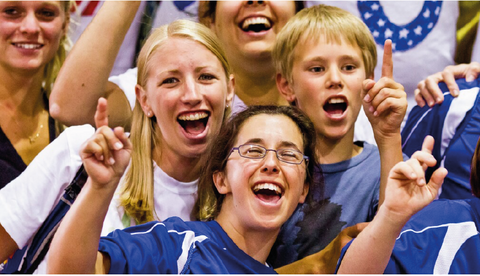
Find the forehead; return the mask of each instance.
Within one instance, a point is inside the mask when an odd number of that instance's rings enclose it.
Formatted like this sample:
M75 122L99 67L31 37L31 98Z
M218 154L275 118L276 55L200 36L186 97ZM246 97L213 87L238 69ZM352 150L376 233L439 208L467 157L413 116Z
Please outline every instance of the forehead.
M224 71L222 64L215 54L214 54L205 46L200 43L189 38L177 37L168 38L155 49L148 61L148 69L153 72L166 70L193 69L198 69L206 67L213 69Z
M363 63L362 54L361 49L355 44L350 43L347 39L339 35L338 36L334 36L323 33L310 36L305 33L300 38L295 48L294 53L295 60L300 58L307 59L311 57L319 56L332 57L343 55L348 56L359 59L359 61ZM331 47L332 46L342 46L342 50L333 52L323 50L327 47Z
M37 8L47 6L54 6L60 8L61 6L62 10L68 3L67 1L20 1L0 1L0 6L13 5L27 7L32 7Z
M243 144L253 139L258 139L262 140L265 146L274 147L283 142L289 142L295 144L299 150L303 149L303 138L299 128L290 118L284 115L274 114L276 115L266 114L258 114L246 120L241 127L237 136L236 143L238 145Z

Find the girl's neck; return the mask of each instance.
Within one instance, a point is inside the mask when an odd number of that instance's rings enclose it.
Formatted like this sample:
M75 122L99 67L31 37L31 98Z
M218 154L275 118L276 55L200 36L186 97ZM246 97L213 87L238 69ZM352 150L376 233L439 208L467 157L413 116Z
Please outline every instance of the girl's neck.
M276 72L272 60L270 56L266 57L253 59L251 58L241 58L234 56L231 60L233 71L235 78L235 94L247 105L288 105L288 103L280 94L277 89L276 82Z
M268 256L278 235L280 229L273 231L260 231L255 229L246 231L241 226L235 225L235 221L231 219L233 215L220 212L216 219L215 219L227 234L238 247L247 254L259 262L265 264Z
M235 72L235 93L247 106L254 105L288 105L288 103L280 94L277 88L274 74L267 74L263 75L251 76L249 73L245 74Z
M43 74L28 72L23 73L14 71L10 72L0 67L0 78L2 79L0 83L0 100L4 108L8 108L15 115L19 114L25 116L35 116L40 112L44 110L43 93L42 88Z
M201 165L200 158L190 158L184 157L172 152L171 150L162 149L158 146L153 152L153 158L157 165L168 175L178 181L185 182L190 182L198 179L200 175L200 171Z

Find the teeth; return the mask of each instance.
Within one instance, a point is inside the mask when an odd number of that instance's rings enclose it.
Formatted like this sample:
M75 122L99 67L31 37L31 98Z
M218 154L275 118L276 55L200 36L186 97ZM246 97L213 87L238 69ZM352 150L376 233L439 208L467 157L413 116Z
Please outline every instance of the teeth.
M268 19L264 17L250 17L252 18L248 18L243 22L242 29L246 29L251 25L261 24L265 25L266 28L270 28L271 25Z
M268 183L262 183L264 184L259 184L254 186L253 188L254 192L256 192L260 190L265 189L274 191L278 194L281 194L281 188L276 185Z
M333 98L328 101L329 104L333 104L344 103L345 101L344 99L338 98Z
M202 119L207 117L208 115L209 114L203 112L201 113L190 114L182 115L181 115L177 118L180 120L189 121L193 121Z
M37 49L41 48L41 45L37 44L17 44L19 43L15 44L17 47L25 49Z

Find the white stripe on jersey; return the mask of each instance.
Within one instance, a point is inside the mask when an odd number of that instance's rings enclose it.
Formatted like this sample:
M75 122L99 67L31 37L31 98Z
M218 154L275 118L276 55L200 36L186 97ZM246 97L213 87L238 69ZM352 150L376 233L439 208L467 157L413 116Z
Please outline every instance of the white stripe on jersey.
M473 236L478 235L478 232L475 223L472 221L468 221L466 222L458 223L449 225L447 232L445 236L434 267L433 274L448 274L452 263L458 251L465 242L467 240Z
M178 273L181 273L185 265L188 258L190 248L195 248L195 242L201 242L207 239L206 235L195 236L195 232L189 230L181 232L174 230L168 230L168 233L171 233L179 235L185 235L182 244L182 252L177 261L177 268ZM132 235L146 234L152 231L155 227L160 226L166 227L160 222L153 225L149 230L142 232L136 232L130 234Z
M195 242L201 242L208 238L207 237L203 235L198 236L196 237L194 232L192 231L185 231L177 234L185 234L185 237L182 244L182 253L180 257L178 258L177 263L178 273L181 273L185 265L188 258L188 255L190 248L195 248ZM172 233L173 230L168 231Z

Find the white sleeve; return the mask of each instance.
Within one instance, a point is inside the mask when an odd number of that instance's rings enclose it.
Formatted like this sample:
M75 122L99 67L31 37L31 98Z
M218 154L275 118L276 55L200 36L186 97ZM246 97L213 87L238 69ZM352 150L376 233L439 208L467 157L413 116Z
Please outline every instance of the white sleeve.
M465 118L466 113L471 110L476 100L479 90L478 86L473 88L462 90L459 94L459 96L453 99L446 116L444 122L442 132L442 137L440 153L442 156L449 145L451 140L454 136L458 127L462 122Z
M20 248L24 247L31 239L63 194L64 190L74 177L82 163L79 154L80 148L84 141L91 137L95 131L93 127L89 125L69 127L56 139L37 155L37 156L22 174L4 187L0 192L0 223L5 229Z
M111 76L108 80L111 82L116 84L124 93L129 102L132 109L134 108L136 99L135 92L135 87L137 83L137 68L131 68L133 69L129 69L124 73L119 75L113 76Z

